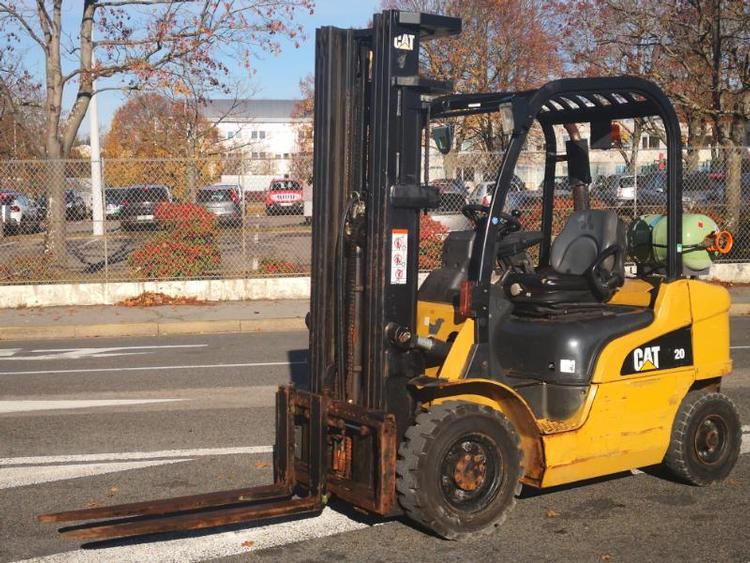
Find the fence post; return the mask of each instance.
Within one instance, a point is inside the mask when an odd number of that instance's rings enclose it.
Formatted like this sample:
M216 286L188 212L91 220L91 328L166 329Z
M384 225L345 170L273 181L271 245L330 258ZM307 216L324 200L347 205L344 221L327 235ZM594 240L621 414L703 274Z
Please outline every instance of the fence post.
M103 240L104 262L104 280L105 284L109 284L109 273L108 269L109 265L108 260L109 259L108 252L108 238L107 233L108 231L106 221L106 199L102 196L102 228ZM105 164L104 159L100 159L100 171L103 171Z

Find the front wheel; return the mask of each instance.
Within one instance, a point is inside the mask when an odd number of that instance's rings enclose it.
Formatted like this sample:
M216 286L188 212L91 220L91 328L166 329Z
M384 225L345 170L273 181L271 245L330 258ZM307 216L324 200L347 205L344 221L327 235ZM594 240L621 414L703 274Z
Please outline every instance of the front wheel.
M673 426L670 444L663 464L679 479L693 485L703 486L726 479L737 461L741 447L742 431L739 415L734 403L723 393L694 391L688 394L683 401L676 416Z
M414 425L408 429L399 451L397 466L397 490L400 504L410 518L422 526L447 539L460 539L470 534L491 532L504 521L515 502L515 497L520 491L522 453L519 438L511 422L501 413L486 406L462 402L447 402L418 415Z

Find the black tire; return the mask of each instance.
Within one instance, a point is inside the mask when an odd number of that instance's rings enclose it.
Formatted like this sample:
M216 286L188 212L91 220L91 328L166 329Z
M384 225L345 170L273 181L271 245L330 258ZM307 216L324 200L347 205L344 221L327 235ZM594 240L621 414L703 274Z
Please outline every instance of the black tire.
M519 438L511 422L501 413L489 407L468 403L451 401L440 405L418 415L414 425L407 430L404 441L399 448L397 466L397 492L399 501L407 516L418 524L444 538L454 540L479 533L490 533L500 526L515 503L515 496L521 492L522 456Z
M689 484L700 486L705 486L723 480L728 476L738 459L742 438L742 430L739 415L736 407L730 399L722 393L695 391L690 393L683 399L673 424L670 444L663 463L675 477Z

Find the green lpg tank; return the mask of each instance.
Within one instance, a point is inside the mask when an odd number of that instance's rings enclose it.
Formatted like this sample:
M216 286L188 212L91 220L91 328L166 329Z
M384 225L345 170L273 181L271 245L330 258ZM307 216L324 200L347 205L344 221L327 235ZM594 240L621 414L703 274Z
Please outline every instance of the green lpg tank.
M708 269L712 262L711 254L705 249L704 244L706 237L719 230L715 221L706 215L700 214L684 214L682 221L682 250L683 266L696 272ZM653 255L656 262L660 264L665 264L667 259L667 228L668 222L666 216L656 216L660 217L653 222L652 233Z

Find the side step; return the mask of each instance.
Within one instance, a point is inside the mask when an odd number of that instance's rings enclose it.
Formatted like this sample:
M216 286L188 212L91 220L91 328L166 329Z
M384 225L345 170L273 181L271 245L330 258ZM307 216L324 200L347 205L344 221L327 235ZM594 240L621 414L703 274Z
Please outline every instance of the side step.
M203 529L251 521L256 521L287 516L319 513L323 507L322 499L316 496L292 499L292 493L287 485L270 485L251 488L143 502L41 515L37 519L43 522L65 522L89 520L101 521L60 528L60 533L68 538L95 540L118 538Z

